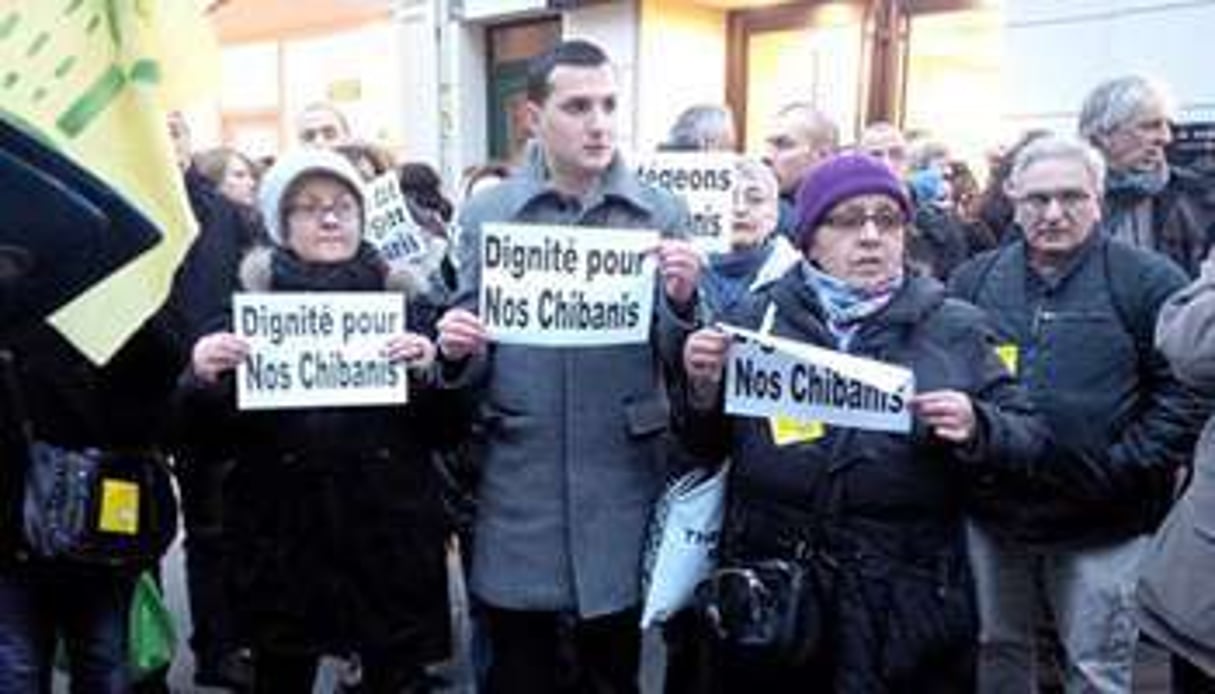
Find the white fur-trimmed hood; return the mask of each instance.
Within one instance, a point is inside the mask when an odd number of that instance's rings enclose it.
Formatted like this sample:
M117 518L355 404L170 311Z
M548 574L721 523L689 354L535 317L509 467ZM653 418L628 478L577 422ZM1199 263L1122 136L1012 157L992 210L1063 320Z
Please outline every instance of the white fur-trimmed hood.
M413 257L411 262L390 266L385 279L385 291L401 291L409 298L434 295L442 290L440 270L447 251L447 241L433 236L428 241L425 252ZM242 259L239 270L240 287L246 291L271 291L271 259L275 248L268 246L259 246L249 251Z

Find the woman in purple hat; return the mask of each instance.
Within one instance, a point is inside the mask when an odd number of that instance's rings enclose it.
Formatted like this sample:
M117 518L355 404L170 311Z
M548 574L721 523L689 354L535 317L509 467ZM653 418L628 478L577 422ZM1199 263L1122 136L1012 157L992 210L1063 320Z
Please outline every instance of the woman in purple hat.
M915 389L880 393L856 373L803 364L800 373L814 375L800 387L784 382L781 391L836 408L835 423L725 415L723 377L731 340L716 326L693 333L685 347L686 392L676 422L684 443L701 456L732 459L728 506L717 573L697 589L704 631L714 653L710 691L970 692L977 622L964 542L963 501L967 478L997 467L1029 468L1046 444L1046 431L993 347L983 313L968 304L949 299L935 280L907 275L904 262L910 202L903 186L882 163L863 155L845 155L825 162L805 178L797 197L801 260L768 289L722 317L722 322L911 370ZM865 418L866 403L881 402L887 412L910 411L910 431L885 431Z

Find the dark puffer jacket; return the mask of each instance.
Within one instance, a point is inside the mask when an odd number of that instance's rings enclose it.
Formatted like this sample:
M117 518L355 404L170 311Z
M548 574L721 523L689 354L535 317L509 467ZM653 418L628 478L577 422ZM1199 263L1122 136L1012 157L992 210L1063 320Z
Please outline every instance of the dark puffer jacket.
M957 270L950 291L988 310L1002 343L1015 350L1018 373L1050 427L1058 444L1044 473L1035 480L996 472L985 475L975 485L975 512L994 532L1012 540L1037 544L1076 545L1119 539L1154 530L1171 503L1175 470L1188 462L1204 418L1200 401L1177 381L1151 341L1162 301L1186 283L1184 274L1163 256L1094 234L1053 282L1044 280L1028 266L1025 241L1019 240L975 259Z
M979 437L965 448L950 444L919 427L907 435L828 426L821 439L781 446L775 443L767 420L698 413L683 404L679 426L684 441L695 453L712 458L731 457L730 498L721 554L724 566L741 558L796 557L812 550L829 559L832 588L825 592L823 608L830 657L823 670L795 674L815 677L840 692L930 691L948 677L938 670L967 657L978 627L964 542L963 512L965 469L1007 468L1031 476L1047 444L1046 427L1034 416L1028 399L998 359L983 314L970 305L945 298L942 286L929 278L909 278L887 307L861 325L849 352L912 369L919 392L953 388L971 395L979 422ZM748 308L727 321L749 327L758 324L769 303L775 307L773 334L829 348L835 344L818 301L804 280L804 268L799 264Z
M197 382L185 383L185 412L209 417L220 426L212 435L230 440L237 463L225 481L223 534L231 569L226 574L238 635L258 648L291 653L387 653L420 664L445 658L449 652L449 613L446 582L445 543L449 530L441 498L441 487L432 456L442 434L458 426L460 413L445 394L411 378L408 405L393 407L319 408L236 412L231 374L213 388ZM268 254L255 250L242 269L246 289L273 290L281 286ZM317 287L313 290L368 290L366 286ZM424 331L409 315L409 330Z

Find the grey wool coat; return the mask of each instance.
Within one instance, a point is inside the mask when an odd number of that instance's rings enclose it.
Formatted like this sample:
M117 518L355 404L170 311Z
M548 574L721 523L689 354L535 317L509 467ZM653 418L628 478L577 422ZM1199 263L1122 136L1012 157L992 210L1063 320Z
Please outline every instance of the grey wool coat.
M486 450L478 496L470 586L474 593L493 606L517 610L573 611L586 618L620 611L639 603L639 566L646 523L664 479L669 413L663 374L676 360L692 324L676 316L659 289L650 343L607 347L558 348L492 344L487 353L445 368L447 384L479 391L485 423ZM585 226L592 235L596 227L652 229L667 237L684 235L688 211L671 196L640 183L617 156L596 189L579 201L551 188L541 150L533 146L521 171L468 202L461 215L460 281L455 304L476 312L480 279L480 232L482 223L493 221Z
M1144 631L1171 650L1215 677L1215 417L1208 420L1196 447L1191 482L1160 527L1144 559L1137 591L1139 620ZM1175 295L1162 307L1155 340L1179 380L1203 393L1209 401L1215 398L1215 259L1203 262L1199 279Z

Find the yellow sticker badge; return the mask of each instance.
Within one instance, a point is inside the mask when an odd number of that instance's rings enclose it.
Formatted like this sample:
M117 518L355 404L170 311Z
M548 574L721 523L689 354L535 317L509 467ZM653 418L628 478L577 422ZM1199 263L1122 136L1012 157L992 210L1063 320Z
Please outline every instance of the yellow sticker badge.
M123 480L103 479L99 527L101 531L119 534L134 535L138 532L139 516L139 488L136 484Z
M995 346L997 355L1009 371L1014 376L1018 374L1019 354L1019 349L1017 344L1013 343L1007 343Z
M785 446L797 443L811 442L823 437L826 430L824 424L818 420L804 421L786 416L777 416L769 419L770 426L774 443L778 446Z

